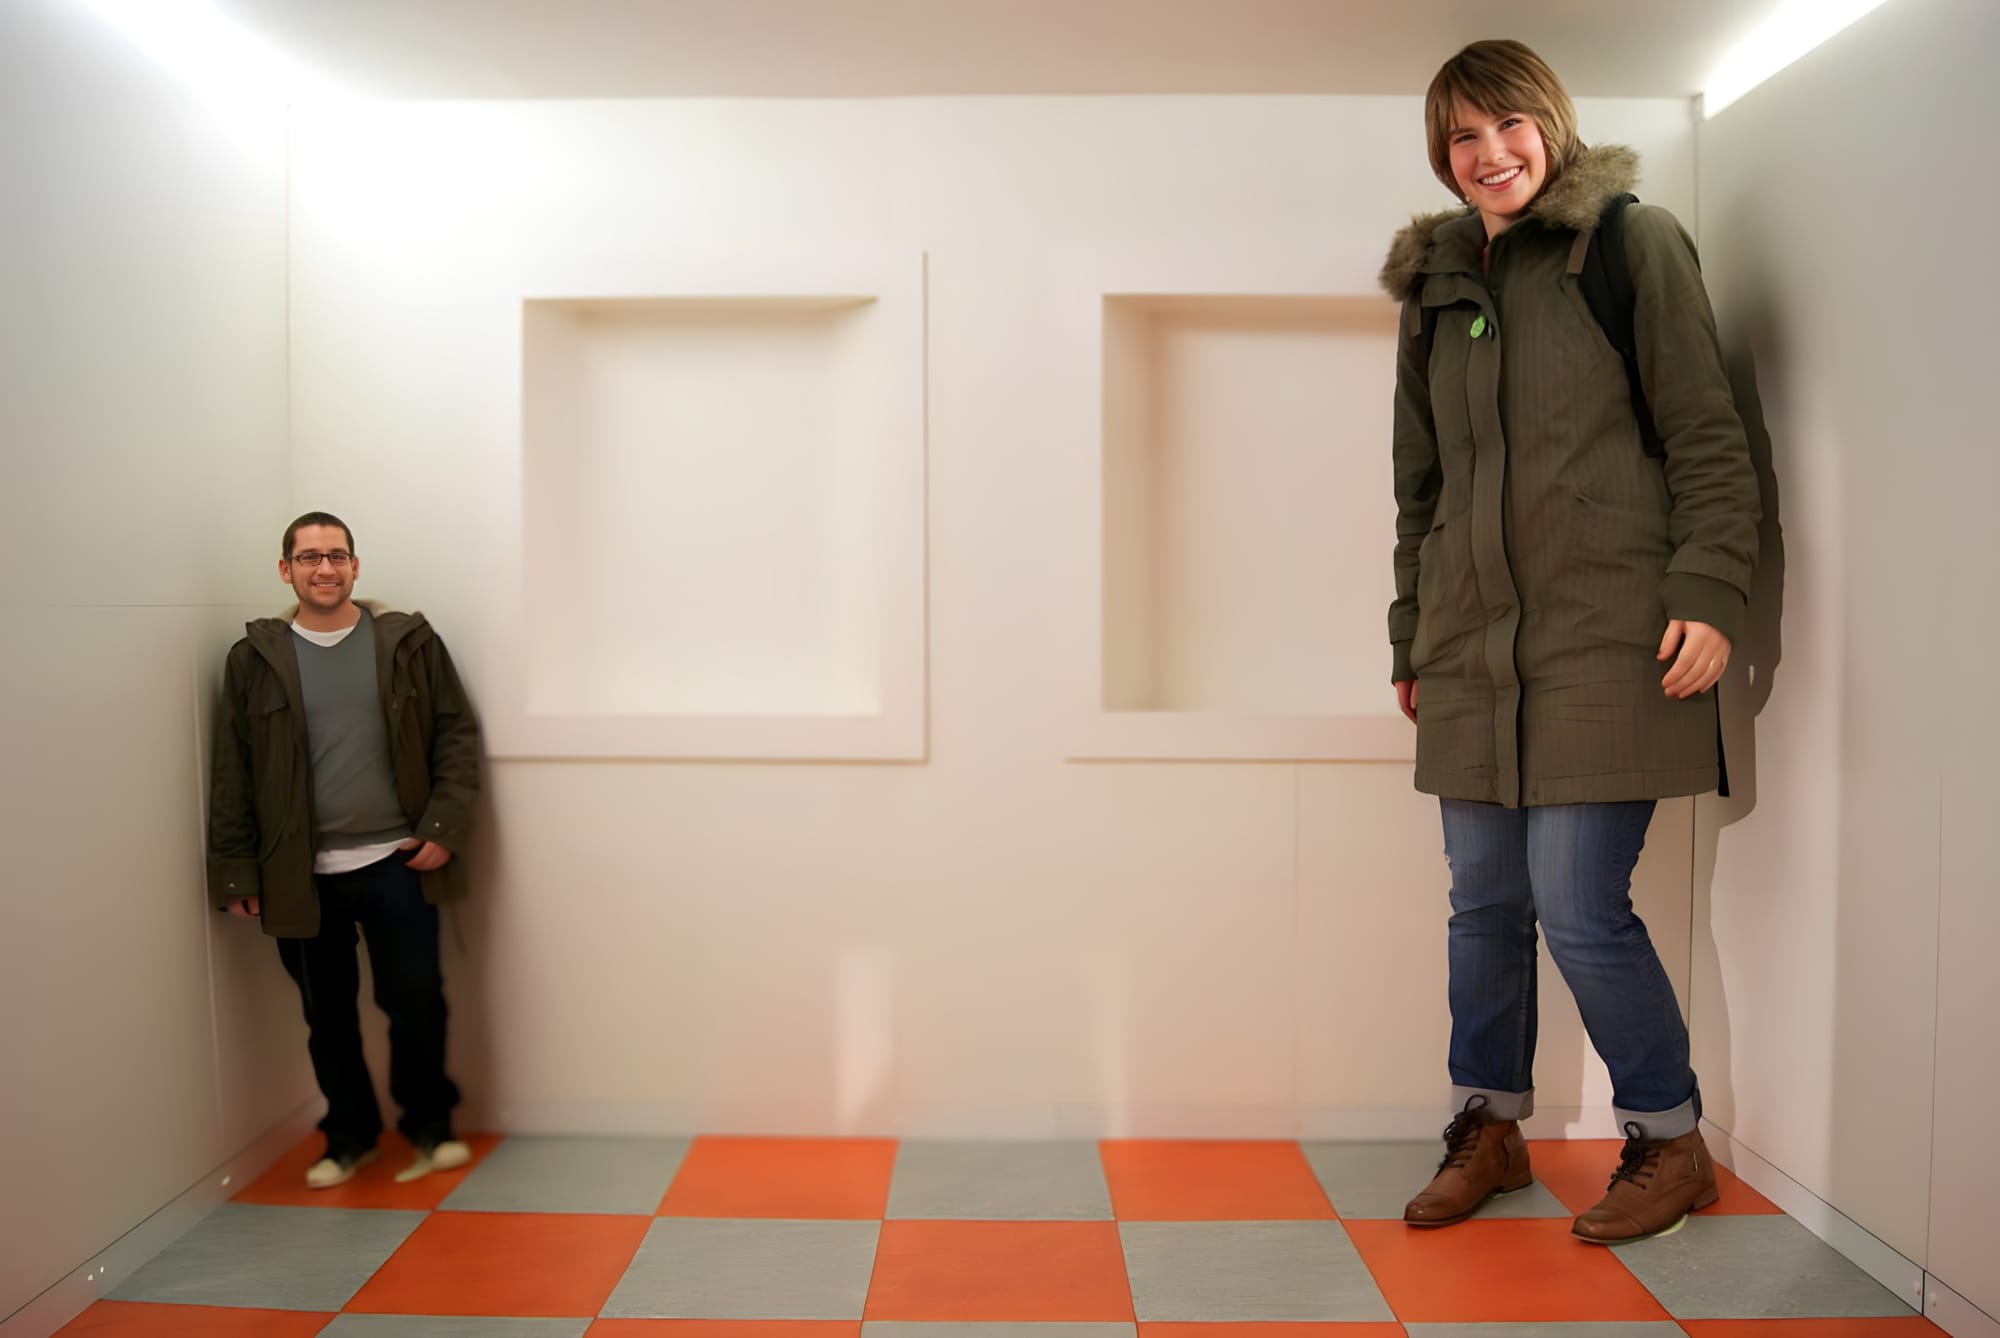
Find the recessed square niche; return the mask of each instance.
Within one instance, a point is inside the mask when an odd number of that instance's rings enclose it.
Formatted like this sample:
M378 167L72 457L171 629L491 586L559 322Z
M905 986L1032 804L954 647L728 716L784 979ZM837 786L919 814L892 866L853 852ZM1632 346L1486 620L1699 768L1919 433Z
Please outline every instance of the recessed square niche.
M920 304L868 295L645 296L526 300L523 305L521 602L526 626L515 671L517 713L505 731L513 755L908 758L922 756L922 357Z
M1297 294L1235 295L1103 295L1100 694L1098 742L1079 755L1288 757L1407 755L1408 742L1384 727L1391 697L1385 611L1393 593L1392 409L1398 309L1385 299Z

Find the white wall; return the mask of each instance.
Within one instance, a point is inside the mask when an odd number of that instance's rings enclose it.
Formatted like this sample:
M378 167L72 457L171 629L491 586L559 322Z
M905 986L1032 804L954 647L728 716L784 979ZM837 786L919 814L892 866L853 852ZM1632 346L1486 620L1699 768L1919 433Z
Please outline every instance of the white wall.
M1289 98L399 106L305 122L296 143L288 347L286 154L280 120L222 119L69 7L36 0L0 12L4 441L3 837L15 857L1 912L0 1319L238 1150L310 1095L293 999L266 943L201 907L199 789L218 657L245 615L273 607L273 524L308 504L348 513L368 546L368 591L436 614L476 690L492 688L522 634L494 593L520 587L520 297L551 267L629 276L688 255L927 255L926 756L921 766L504 760L496 764L467 959L450 958L470 1121L519 1128L1049 1133L1422 1131L1444 1091L1443 879L1434 812L1398 764L1079 763L1077 704L1099 690L1075 617L1103 569L1073 483L1099 468L1094 371L1073 366L1074 297L1149 247L1168 282L1254 257L1328 297L1366 297L1387 236L1409 210L1436 206L1412 100ZM1981 508L2000 473L1975 414L1994 186L1976 171L1983 57L2000 39L1983 0L1897 0L1702 128L1697 218L1694 132L1679 102L1587 102L1586 135L1640 146L1650 167L1640 193L1698 224L1728 347L1756 353L1784 536L1728 694L1738 798L1662 807L1639 895L1685 999L1693 880L1693 1025L1710 1115L1748 1145L1990 1312L2000 1310L1989 1254L2000 1196L1981 1135L2000 1089L1992 975L1996 710L1980 676L2000 648L1984 583L1999 553ZM1549 981L1540 1083L1550 1123L1597 1130L1607 1089L1557 981ZM631 552L601 574L647 616L646 553ZM1389 517L1387 496L1334 499L1344 518ZM1369 478L1383 443L1334 431ZM1343 606L1383 574L1331 571ZM1346 634L1379 645L1378 618Z
M285 169L282 117L222 121L76 5L33 0L0 6L0 293L0 439L6 482L0 489L0 847L8 851L0 934L0 1322L84 1263L299 1106L310 1092L295 1004L272 951L251 928L206 911L201 868L201 794L209 705L231 629L246 613L280 604L273 563L286 505Z
M1989 512L2000 478L1990 414L1992 332L1985 298L1997 271L1986 234L2000 198L1983 148L1995 125L1986 67L2000 44L2000 10L1982 0L1894 0L1700 128L1703 255L1732 363L1754 354L1777 496L1748 643L1724 689L1739 795L1699 803L1694 1014L1696 1056L1712 1118L1781 1169L1990 1313L2000 1313L2000 1167L1991 1154L1991 1112L2000 1098L2000 986L1989 966L2000 923L1994 868L2000 709L1988 680L1997 652L1992 581L2000 550Z
M491 695L541 623L509 624L502 594L521 585L521 302L552 274L589 274L591 289L715 258L897 253L928 260L928 757L916 766L497 760L467 961L452 960L456 1062L478 1119L517 1129L876 1131L944 1134L1434 1132L1445 1099L1444 867L1434 802L1411 792L1404 764L1079 763L1078 706L1103 706L1090 627L1077 624L1103 574L1093 515L1074 503L1101 470L1094 329L1109 275L1150 274L1153 292L1248 273L1331 297L1368 297L1391 234L1412 212L1447 202L1424 163L1417 99L1157 99L431 104L300 118L293 158L293 498L350 518L370 559L364 585L433 614L477 693ZM1325 489L1328 521L1372 528L1374 561L1322 573L1332 602L1384 585L1393 523L1380 421L1392 378L1387 347L1369 384L1326 387L1316 450L1340 451L1352 464L1300 472ZM1588 103L1587 136L1635 143L1648 159L1645 195L1693 219L1693 125L1684 102ZM1644 867L1642 900L1684 985L1692 804L1664 805ZM1609 1099L1559 982L1549 982L1540 1082L1553 1125ZM664 616L655 552L635 548L597 573L635 619ZM1379 599L1341 636L1387 662Z

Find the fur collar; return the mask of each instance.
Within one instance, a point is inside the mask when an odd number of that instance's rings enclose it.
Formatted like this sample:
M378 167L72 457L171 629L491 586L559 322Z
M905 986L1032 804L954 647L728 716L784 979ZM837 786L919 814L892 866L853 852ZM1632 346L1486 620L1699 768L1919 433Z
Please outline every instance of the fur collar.
M1638 156L1634 150L1618 144L1581 149L1560 179L1541 193L1528 209L1528 214L1551 226L1577 232L1594 226L1612 199L1631 190L1639 178ZM1399 301L1416 291L1438 229L1460 220L1477 219L1476 211L1461 208L1414 216L1410 224L1396 235L1380 275L1381 286Z

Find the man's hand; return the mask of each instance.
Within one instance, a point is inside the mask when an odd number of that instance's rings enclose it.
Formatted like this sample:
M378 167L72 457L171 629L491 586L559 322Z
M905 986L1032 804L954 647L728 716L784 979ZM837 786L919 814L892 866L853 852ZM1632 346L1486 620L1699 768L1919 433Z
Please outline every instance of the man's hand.
M1404 680L1395 683L1398 704L1403 713L1413 723L1417 723L1418 680Z
M1682 699L1707 691L1717 683L1726 669L1731 647L1729 639L1712 626L1698 621L1673 620L1668 624L1656 660L1674 660L1662 682L1666 696Z
M424 841L407 862L408 867L419 872L431 871L441 867L452 857L452 851L433 842Z
M258 895L246 898L231 899L227 904L228 914L247 919L258 919L261 913L261 899Z

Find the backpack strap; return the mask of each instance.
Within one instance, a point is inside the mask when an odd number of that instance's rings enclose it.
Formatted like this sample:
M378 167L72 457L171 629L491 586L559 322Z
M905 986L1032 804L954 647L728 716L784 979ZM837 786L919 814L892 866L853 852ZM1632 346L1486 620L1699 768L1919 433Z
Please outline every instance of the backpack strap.
M1646 397L1638 362L1635 333L1636 300L1624 240L1624 214L1626 206L1637 201L1629 192L1611 201L1593 232L1580 239L1584 252L1578 278L1583 297L1607 340L1619 354L1625 366L1631 402L1646 456L1664 458L1664 445Z

